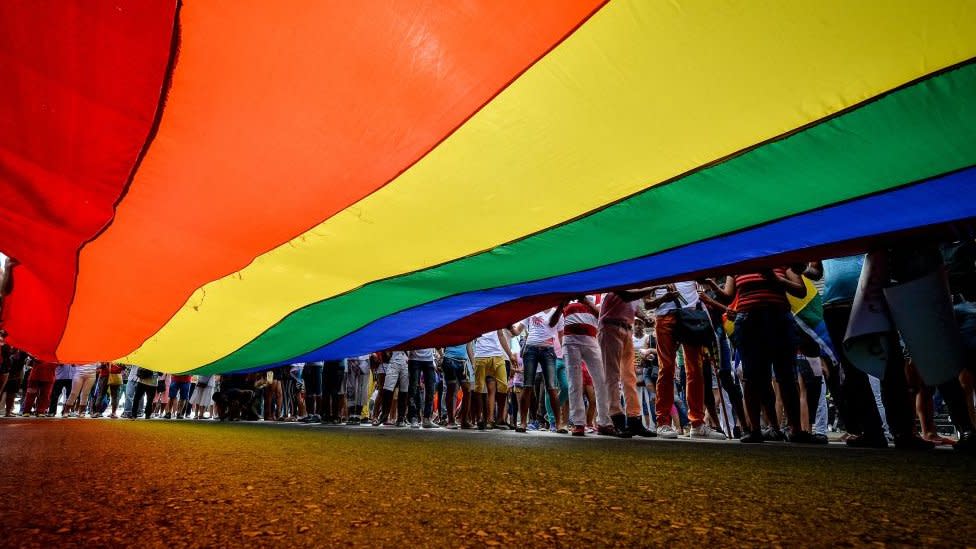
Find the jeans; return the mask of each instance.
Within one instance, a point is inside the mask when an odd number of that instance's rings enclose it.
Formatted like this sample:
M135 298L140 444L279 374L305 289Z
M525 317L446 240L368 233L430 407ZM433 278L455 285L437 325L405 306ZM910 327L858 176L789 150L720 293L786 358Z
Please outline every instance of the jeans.
M608 394L601 351L595 339L589 344L568 343L564 346L568 373L569 391L570 420L574 426L582 426L586 424L586 407L584 403L584 389L582 375L582 365L584 361L593 380L596 402L596 425L601 426L610 425Z
M529 345L524 348L523 357L525 378L527 386L535 378L537 371L541 371L546 387L550 389L557 389L556 376L556 359L554 347L548 346L543 346Z
M409 382L409 397L408 420L413 421L419 420L418 415L421 407L420 384L421 375L423 376L424 392L423 405L423 419L431 418L433 406L435 378L435 367L433 361L426 361L408 360Z
M59 379L54 382L48 412L50 415L54 415L57 411L57 406L63 392L66 400L71 393L72 379Z
M559 406L569 401L569 385L567 373L567 368L565 360L556 358L556 378L558 386L558 401ZM551 400L547 391L545 397L545 404L547 412L547 418L551 425L554 421L554 417Z
M123 413L127 415L131 415L133 406L134 397L136 386L138 385L138 381L134 380L131 380L126 383L125 388L125 403Z
M144 415L146 419L150 419L152 413L153 405L157 390L156 385L147 385L143 383L136 382L136 386L134 391L132 412L130 417L135 418L139 417L139 407L142 406L141 399L145 397Z

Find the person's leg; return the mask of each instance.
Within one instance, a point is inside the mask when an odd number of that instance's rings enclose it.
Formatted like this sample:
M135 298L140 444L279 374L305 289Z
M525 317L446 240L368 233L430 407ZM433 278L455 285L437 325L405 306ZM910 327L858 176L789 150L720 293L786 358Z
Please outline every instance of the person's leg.
M508 425L506 419L507 415L504 404L507 400L507 396L509 389L508 379L509 371L509 367L506 361L502 357L497 357L493 360L495 397L493 400L494 406L494 410L492 417L495 418L496 425ZM497 411L497 418L494 414Z
M542 353L541 369L549 405L547 411L552 418L550 422L551 429L558 429L561 424L560 420L559 395L558 383L556 379L556 359L554 347L545 347Z
M145 386L146 398L145 415L144 413L145 419L150 419L151 415L152 407L150 403L153 401L156 395L156 388L152 386Z
M803 431L800 419L800 412L799 391L795 373L796 363L796 339L795 330L791 313L787 312L779 316L771 316L770 321L771 333L776 335L771 342L772 362L788 422L793 435L796 436Z
M53 386L53 382L38 382L38 401L36 409L36 414L40 416L47 412Z
M110 385L109 388L110 392L111 406L111 411L110 418L117 418L117 410L119 405L121 389L121 385Z
M621 376L621 371L624 360L622 356L622 337L630 337L627 332L618 327L604 324L598 334L598 339L602 354L604 370L604 384L606 388L606 400L608 408L608 418L619 432L624 432L626 425L626 418L621 402L621 393L619 385ZM597 387L597 402L600 407L601 395L601 388ZM590 372L594 379L594 385L596 386L598 377L592 368ZM597 418L598 426L600 419L600 409L598 408ZM627 358L628 362L633 359Z
M399 390L400 397L399 398L397 404L398 411L397 424L404 425L406 421L407 415L408 400L406 396L409 390L409 385L408 372L405 366L400 369L398 374Z
M686 376L685 391L685 397L688 409L687 414L692 428L696 428L703 424L705 419L704 408L704 377L702 371L702 348L684 345L684 364Z
M658 377L655 386L656 397L655 402L655 412L658 434L668 438L672 438L673 430L670 419L671 410L674 405L674 378L676 362L677 346L673 336L674 329L676 322L676 315L663 315L657 317L655 324L655 335L657 342L657 350L659 369Z
M522 393L520 397L519 408L521 419L521 430L524 431L527 427L528 418L530 405L533 399L535 378L541 359L539 348L534 346L527 346L523 354L524 370L524 384Z
M569 405L570 421L574 426L574 434L577 434L576 426L582 428L586 421L586 408L584 402L584 392L582 370L582 347L574 344L568 344L564 346L564 354L566 362L568 382L569 386Z
M408 364L409 379L408 383L409 387L408 392L408 413L407 417L410 423L419 423L420 410L422 406L420 399L420 387L421 365L418 361L410 360Z
M423 419L426 423L430 423L433 413L434 398L436 393L436 377L435 366L433 362L424 362L422 368L425 389L424 394Z

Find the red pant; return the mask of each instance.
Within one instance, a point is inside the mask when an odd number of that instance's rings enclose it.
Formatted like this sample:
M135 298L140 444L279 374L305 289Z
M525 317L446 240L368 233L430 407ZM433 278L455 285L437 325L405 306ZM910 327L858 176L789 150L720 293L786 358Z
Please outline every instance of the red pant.
M39 414L47 414L53 385L53 381L40 381L28 380L27 388L22 406L20 411L25 415L35 410L34 406L36 402L36 411Z
M677 323L677 315L672 313L656 317L655 335L657 339L657 349L659 365L659 372L656 388L655 412L657 417L657 425L671 425L671 409L674 403L674 381L677 349L678 345L674 337L674 329ZM692 426L696 427L704 423L704 382L701 369L702 361L702 348L683 345L684 353L684 364L686 375L686 396L688 407L688 416Z

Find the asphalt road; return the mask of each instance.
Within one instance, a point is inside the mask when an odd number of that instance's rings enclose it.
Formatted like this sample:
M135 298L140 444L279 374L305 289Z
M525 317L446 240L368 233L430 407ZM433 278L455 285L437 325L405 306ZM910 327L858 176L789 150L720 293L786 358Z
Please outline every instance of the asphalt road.
M609 439L536 433L431 431L387 428L165 421L12 419L0 421L0 545L21 547L92 546L407 546L622 546L861 545L872 543L954 546L976 545L976 459L945 450L921 454L828 447L797 447L780 443L744 447L738 443Z

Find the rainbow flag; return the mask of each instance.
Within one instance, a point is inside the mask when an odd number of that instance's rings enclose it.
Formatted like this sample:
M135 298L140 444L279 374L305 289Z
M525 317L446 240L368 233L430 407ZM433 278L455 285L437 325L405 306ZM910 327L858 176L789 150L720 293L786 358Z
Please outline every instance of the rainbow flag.
M48 361L121 361L163 371L206 373L253 369L272 364L358 355L380 349L454 343L556 303L566 296L763 263L765 257L976 217L976 4L971 1L833 0L690 2L567 0L439 2L400 0L394 2L103 0L0 2L0 194L0 250L18 260L2 317L10 342Z

